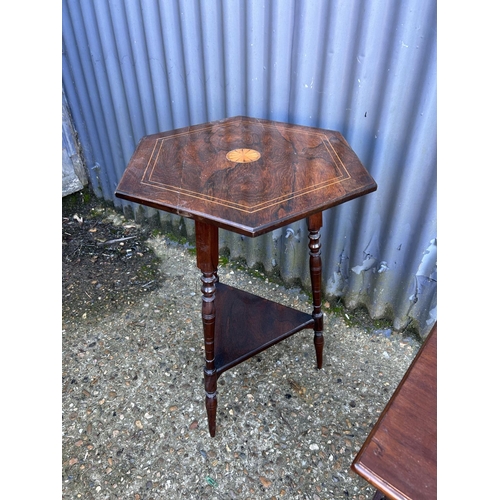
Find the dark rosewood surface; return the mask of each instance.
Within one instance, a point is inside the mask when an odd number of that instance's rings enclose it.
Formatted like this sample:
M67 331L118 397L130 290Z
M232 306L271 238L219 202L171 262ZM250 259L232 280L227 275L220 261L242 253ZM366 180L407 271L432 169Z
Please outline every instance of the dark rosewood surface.
M432 500L437 498L437 323L436 323L377 422L352 464L354 470L390 499Z
M321 308L321 275L322 271L320 233L322 225L322 211L375 190L377 186L340 133L308 127L244 117L235 117L224 120L143 137L134 153L115 192L117 197L195 219L197 265L201 272L202 316L205 351L205 400L210 436L216 436L217 380L223 372L280 341L306 328L313 329L317 366L321 369L323 361L323 314ZM217 275L218 255L218 229L222 228L253 237L303 218L307 218L309 245L309 259L313 305L312 314L307 314L220 283Z
M240 116L144 137L136 149L116 190L117 197L200 220L214 223L220 227L250 236L255 236L375 190L376 184L340 133L326 130Z

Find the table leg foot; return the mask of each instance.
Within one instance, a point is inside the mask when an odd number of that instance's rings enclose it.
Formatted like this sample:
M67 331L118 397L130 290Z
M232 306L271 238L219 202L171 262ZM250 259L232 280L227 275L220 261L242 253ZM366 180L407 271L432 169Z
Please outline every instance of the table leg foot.
M209 433L211 437L215 437L216 431L216 420L217 400L217 396L216 392L212 393L206 393L206 397L205 402L208 420Z
M317 364L317 368L320 369L322 368L323 360L323 354L324 338L322 332L317 332L315 331L314 337L314 341L316 356Z

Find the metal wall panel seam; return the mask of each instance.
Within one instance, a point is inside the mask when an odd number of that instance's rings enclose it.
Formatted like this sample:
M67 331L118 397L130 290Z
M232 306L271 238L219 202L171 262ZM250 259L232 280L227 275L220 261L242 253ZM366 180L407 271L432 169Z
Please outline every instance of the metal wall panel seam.
M104 61L105 57L100 39L98 21L92 2L81 2L83 24L87 33L87 39L95 80L96 95L93 102L95 106L93 110L96 115L96 122L99 127L99 135L104 144L103 149L109 152L110 159L103 167L114 174L114 179L120 174L119 165L123 158L123 154L119 134L119 126L116 121L114 111L112 106L113 102L112 94L113 90L109 84L107 69Z
M188 110L188 124L194 124L202 123L206 121L206 104L205 97L203 53L203 48L200 40L201 34L201 27L199 19L199 10L193 0L188 0L183 2L179 2L179 19L180 35L182 43L182 50L185 67L186 88L187 98L186 102Z
M105 199L111 199L112 194L107 170L99 168L99 162L106 164L103 160L110 158L109 149L102 144L106 137L106 131L101 127L95 117L99 114L101 104L95 84L95 76L88 47L87 35L82 18L83 16L78 2L72 2L70 9L66 0L62 3L63 21L63 45L64 49L63 66L63 84L83 149L86 154L86 162L88 173L91 183L97 194L102 193ZM94 114L94 108L99 111Z
M176 37L178 29L177 23L172 23L172 29L165 28L165 20L169 18L166 9L165 3L149 2L141 2L141 8L143 13L146 29L145 28L147 50L149 65L151 71L150 76L153 89L153 97L155 105L155 112L158 126L157 131L166 130L170 130L176 127L178 122L175 118L175 114L172 108L176 99L172 95L178 96L172 89L172 82L169 81L169 63L166 53L169 43L169 36ZM169 1L166 5L175 7L175 3ZM179 96L180 100L186 96Z
M224 58L225 60L222 24L222 2L215 0L202 2L200 6L200 21L202 36L202 42L205 80L204 84L205 90L206 114L206 121L212 121L225 118L225 103Z
M137 81L137 102L135 105L140 107L137 115L141 122L141 126L136 129L134 138L136 145L142 136L151 134L158 130L158 123L156 117L156 108L154 100L153 89L146 37L144 26L143 12L139 3L135 1L125 1L125 13L127 26L127 30L130 34L130 41L131 61Z
M270 57L269 66L269 106L268 113L269 119L287 122L289 119L289 107L291 87L292 55L292 50L294 15L295 3L275 2L270 3L270 38L269 53Z
M111 26L113 31L116 48L117 65L116 69L120 74L123 87L123 104L126 109L129 127L126 133L126 144L124 150L126 162L133 152L139 140L145 133L145 127L137 76L133 54L130 29L129 29L125 2L117 2L111 18Z
M246 61L247 81L245 97L247 111L246 114L259 118L266 118L267 114L268 90L267 80L269 72L267 71L268 65L268 53L265 49L265 43L268 32L268 21L269 3L264 0L258 0L245 3L246 23L246 28L245 37L247 60Z
M229 35L224 37L225 47L224 53L225 59L225 76L226 104L227 116L235 116L248 113L245 106L245 98L246 92L245 85L247 69L246 68L245 33L245 27L243 21L243 1L235 2L232 0L227 0L223 2L223 32ZM238 33L239 37L235 36Z
M97 0L94 3L97 27L102 53L103 74L107 85L102 85L109 96L109 105L105 111L108 118L107 124L109 129L116 129L116 134L113 134L113 144L117 154L115 161L115 169L117 179L122 174L121 165L127 162L134 151L135 145L131 116L126 95L127 91L125 84L126 80L118 53L119 47L119 41L113 27L113 22L108 3ZM117 15L117 10L116 3L112 14ZM132 87L132 81L129 86Z

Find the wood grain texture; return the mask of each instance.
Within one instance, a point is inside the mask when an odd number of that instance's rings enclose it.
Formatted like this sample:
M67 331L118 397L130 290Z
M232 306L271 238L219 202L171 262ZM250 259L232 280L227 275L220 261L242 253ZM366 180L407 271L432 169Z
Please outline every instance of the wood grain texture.
M144 137L137 147L115 192L117 197L188 217L213 223L220 227L250 236L256 236L349 200L376 190L376 184L340 133L321 129L239 116ZM241 162L230 161L227 155L235 150L247 150Z
M215 364L218 375L284 339L306 328L313 328L314 321L311 315L257 296L252 294L221 283L217 283L216 292L216 306L217 310L215 332Z
M433 500L437 498L437 323L436 323L377 422L352 464L352 469L391 499Z

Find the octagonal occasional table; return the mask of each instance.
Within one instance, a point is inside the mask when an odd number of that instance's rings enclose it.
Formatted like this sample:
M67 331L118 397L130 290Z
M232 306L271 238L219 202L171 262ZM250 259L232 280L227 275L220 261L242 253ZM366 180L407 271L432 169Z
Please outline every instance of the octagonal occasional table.
M313 328L317 367L322 368L323 336L323 314L321 308L321 275L320 230L324 210L376 190L376 183L339 132L260 119L240 116L146 136L141 139L116 189L117 197L195 220L197 264L201 272L202 314L205 348L205 363L204 374L209 432L213 438L216 431L217 381L222 373L286 338L304 329ZM312 314L307 314L221 283L218 278L218 229L222 228L250 237L255 237L307 217L310 256L309 260L313 301Z

